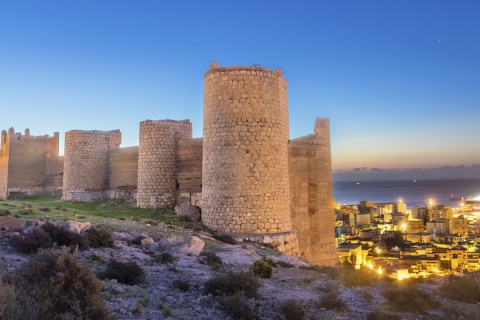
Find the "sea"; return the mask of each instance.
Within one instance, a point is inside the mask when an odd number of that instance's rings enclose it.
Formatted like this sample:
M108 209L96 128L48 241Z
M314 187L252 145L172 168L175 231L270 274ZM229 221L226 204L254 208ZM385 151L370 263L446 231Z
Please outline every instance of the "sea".
M443 204L452 207L461 207L461 200L452 200L452 198L472 198L480 195L480 179L447 179L445 180L403 180L381 181L367 181L333 182L334 196L335 202L341 205L346 204L357 204L361 201L370 201L374 203L397 202L401 199L406 204L408 209L417 206L428 206L431 198L434 205L439 204Z

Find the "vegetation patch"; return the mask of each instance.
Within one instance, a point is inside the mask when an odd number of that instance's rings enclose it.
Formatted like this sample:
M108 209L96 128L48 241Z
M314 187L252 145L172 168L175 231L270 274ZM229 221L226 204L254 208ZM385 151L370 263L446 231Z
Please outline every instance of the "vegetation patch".
M247 297L256 297L259 289L260 285L257 278L253 273L249 272L235 272L231 271L224 274L219 274L214 276L205 282L204 287L205 293L209 293L215 295L231 295L238 294L242 292Z
M75 257L64 250L60 251L41 251L28 262L14 273L12 282L15 287L15 299L4 308L4 319L30 319L34 320L47 319L112 319L103 303L103 299L100 293L100 286L99 282L89 268L80 263Z
M153 260L155 263L166 264L175 262L177 259L171 252L167 251L164 251L158 254L154 254L151 256Z
M255 261L250 268L253 273L258 276L262 278L271 278L273 273L273 268L266 260L262 259Z
M235 320L253 320L257 318L257 316L253 308L248 304L247 297L242 293L237 293L230 296L225 296L218 298L224 312L229 316Z
M338 277L344 286L348 287L363 286L369 286L373 284L383 277L374 270L367 268L354 269L352 268L344 268L341 273Z
M141 284L146 282L146 275L143 269L134 261L123 262L113 259L109 260L104 271L99 274L102 279L108 278L109 279L116 279L118 282L130 285L134 285Z
M456 276L450 276L447 281L442 284L439 289L442 294L442 296L448 299L459 301L467 303L476 303L480 302L480 284L478 280L473 276L458 277Z
M280 305L279 310L285 320L301 320L305 319L306 314L302 304L295 300L287 300Z
M221 233L219 234L216 233L212 236L217 240L226 243L234 245L238 244L237 243L236 239L232 236L228 234Z
M187 280L181 279L175 279L177 280L172 281L172 287L180 290L185 292L190 290L190 284Z
M383 292L383 296L386 298L390 306L399 311L413 312L418 313L425 313L427 310L438 306L438 302L430 295L426 292L421 290L415 285L406 285L398 284L394 286L387 289Z
M88 241L90 246L96 248L106 247L107 248L113 248L114 246L114 242L112 238L112 234L111 231L106 228L101 228L91 227L87 232Z
M221 266L223 262L222 262L221 258L217 256L214 252L203 250L205 251L200 252L200 253L198 257L198 261L202 264L204 264L209 265L213 267L217 267Z

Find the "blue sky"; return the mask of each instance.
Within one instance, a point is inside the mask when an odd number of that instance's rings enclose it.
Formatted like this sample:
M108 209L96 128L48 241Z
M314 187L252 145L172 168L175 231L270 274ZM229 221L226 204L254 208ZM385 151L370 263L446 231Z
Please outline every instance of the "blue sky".
M380 170L468 166L480 163L480 149L477 142L480 134L480 1L407 0L349 1L342 0L320 1L168 1L124 0L42 1L2 0L0 6L0 130L12 127L21 132L28 127L33 135L60 133L62 138L67 130L122 130L123 146L138 145L139 122L148 119L191 119L195 137L202 137L203 76L212 60L221 65L261 65L271 68L282 68L289 85L290 125L292 138L311 134L316 117L330 117L333 166L336 172L376 172Z

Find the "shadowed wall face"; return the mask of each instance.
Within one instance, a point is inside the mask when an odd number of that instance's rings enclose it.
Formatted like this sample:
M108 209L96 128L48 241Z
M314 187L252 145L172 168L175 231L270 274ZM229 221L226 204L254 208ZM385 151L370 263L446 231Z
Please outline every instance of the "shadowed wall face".
M214 63L204 77L204 110L202 220L206 226L218 231L236 233L277 233L291 230L290 205L290 194L288 178L288 155L287 146L289 137L287 83L279 69L275 70L253 67L219 67Z
M292 140L289 144L290 181L292 205L292 228L296 230L300 254L306 258L310 263L318 265L338 265L338 258L335 249L333 201L332 174L329 129L328 119L318 118L315 125L315 133L307 136Z

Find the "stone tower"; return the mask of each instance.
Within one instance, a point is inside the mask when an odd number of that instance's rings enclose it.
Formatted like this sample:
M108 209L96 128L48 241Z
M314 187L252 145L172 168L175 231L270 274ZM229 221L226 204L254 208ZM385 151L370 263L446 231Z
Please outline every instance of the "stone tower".
M104 198L104 193L108 185L108 154L110 149L119 148L121 141L121 134L119 130L107 131L100 131L96 130L92 131L72 130L65 133L65 144L63 199L70 200L86 201Z
M138 161L138 183L137 206L144 208L173 208L176 202L177 180L176 159L177 141L192 138L192 126L189 120L176 121L172 120L147 120L140 123L140 137Z
M250 233L277 233L292 231L289 180L288 143L289 131L287 81L283 78L281 69L269 70L263 67L249 66L220 67L213 62L204 77L204 120L202 186L202 221L206 226L221 232L245 234Z

